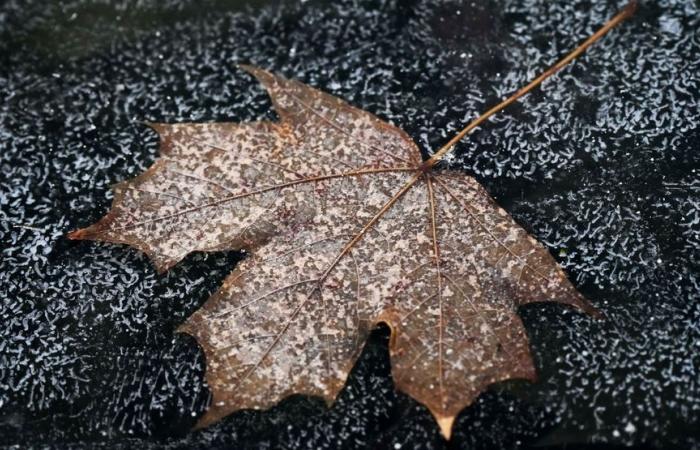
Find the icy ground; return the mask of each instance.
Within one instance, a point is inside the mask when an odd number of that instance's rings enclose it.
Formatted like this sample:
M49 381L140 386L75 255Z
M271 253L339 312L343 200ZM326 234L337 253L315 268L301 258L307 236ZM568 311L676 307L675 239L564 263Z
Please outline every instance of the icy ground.
M192 255L166 276L157 276L143 255L123 246L67 241L64 233L91 223L108 211L110 185L140 172L156 158L157 138L140 121L239 121L271 116L269 99L235 63L253 63L329 91L404 128L428 154L477 113L520 86L592 32L620 7L622 2L577 0L301 2L297 5L243 7L233 0L3 1L0 10L0 445L94 448L316 448L435 449L445 447L427 410L392 389L386 351L386 330L377 332L336 405L329 412L318 399L295 397L266 412L238 412L209 430L187 433L207 402L202 356L193 340L174 333L174 328L201 304L242 255L232 254ZM459 417L451 448L506 448L586 442L700 448L700 11L697 1L643 1L636 17L616 30L574 64L462 143L450 164L476 176L514 217L550 248L583 293L607 316L599 323L555 305L532 305L522 310L540 375L539 384L514 382L492 388Z

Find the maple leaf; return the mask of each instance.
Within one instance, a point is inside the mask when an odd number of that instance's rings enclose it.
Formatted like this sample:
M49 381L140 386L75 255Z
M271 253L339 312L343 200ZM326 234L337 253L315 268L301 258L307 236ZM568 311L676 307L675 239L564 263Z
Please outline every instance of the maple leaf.
M265 87L280 118L279 122L150 124L161 138L160 158L142 175L114 186L115 198L110 212L93 226L70 233L70 237L128 244L145 252L162 273L193 251L249 250L252 256L240 262L216 293L178 329L194 336L206 355L206 378L214 399L198 426L205 426L240 408L266 408L294 393L322 396L330 405L343 386L372 328L382 321L391 328L391 365L395 386L429 408L448 439L455 416L490 384L511 378L536 379L525 329L517 314L518 306L539 301L559 302L596 315L594 308L577 292L547 250L523 230L473 178L455 170L433 170L433 166L466 133L550 75L630 13L629 7L551 70L465 128L430 159L424 162L417 147L405 132L324 92L251 66L242 66Z

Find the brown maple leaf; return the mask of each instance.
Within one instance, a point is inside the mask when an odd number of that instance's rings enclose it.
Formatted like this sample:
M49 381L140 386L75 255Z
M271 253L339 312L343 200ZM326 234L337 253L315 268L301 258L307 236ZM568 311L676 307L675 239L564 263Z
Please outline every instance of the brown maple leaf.
M268 90L280 122L151 124L161 137L161 157L144 174L114 186L115 198L110 212L96 224L69 234L72 239L88 239L128 244L145 252L162 273L193 251L248 250L252 255L240 263L219 290L178 329L195 337L206 354L206 378L213 395L212 405L198 423L203 427L236 410L246 408L266 408L294 393L317 395L331 403L342 388L372 328L381 321L391 328L391 366L396 387L427 406L448 438L455 416L491 383L513 378L536 379L525 330L516 312L520 305L542 301L560 302L594 315L595 311L568 280L551 255L494 202L478 182L458 170L433 170L433 166L466 133L551 75L630 13L631 6L549 71L475 121L426 162L407 133L326 93L253 67L242 66Z

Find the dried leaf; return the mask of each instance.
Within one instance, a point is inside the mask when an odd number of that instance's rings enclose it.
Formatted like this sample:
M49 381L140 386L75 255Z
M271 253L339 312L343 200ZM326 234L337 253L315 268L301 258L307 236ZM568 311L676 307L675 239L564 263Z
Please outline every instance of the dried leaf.
M245 408L266 408L294 393L322 396L330 405L343 386L373 326L382 321L391 327L391 365L396 387L428 407L448 439L455 416L493 382L516 378L535 380L535 372L524 328L516 312L520 305L540 301L561 302L593 315L597 313L569 282L548 251L525 232L474 179L458 171L431 169L406 133L330 95L253 67L244 66L267 90L281 119L277 122L186 124L151 124L161 137L161 157L144 174L114 186L115 198L110 212L98 223L72 233L69 237L129 244L146 253L162 273L193 251L248 250L252 255L239 264L216 293L179 328L195 337L206 354L206 377L214 398L198 426L205 426L234 411Z

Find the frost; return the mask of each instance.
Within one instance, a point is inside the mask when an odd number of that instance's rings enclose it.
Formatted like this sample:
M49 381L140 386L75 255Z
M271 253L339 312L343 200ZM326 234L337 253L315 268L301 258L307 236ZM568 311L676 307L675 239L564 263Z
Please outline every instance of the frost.
M239 121L259 119L271 110L265 94L234 69L235 62L251 62L325 89L335 80L341 85L334 94L407 130L426 152L444 143L443 130L453 130L560 56L606 19L620 3L571 1L443 2L386 2L376 9L363 2L312 2L240 13L225 11L222 2L167 1L105 2L92 9L83 2L1 1L0 27L10 38L1 40L0 165L0 435L1 444L41 447L63 441L94 447L161 447L163 439L179 447L263 447L308 448L369 447L438 448L433 422L424 409L393 393L384 339L373 340L335 408L328 412L314 399L291 399L268 413L238 413L218 428L179 439L165 437L185 433L207 401L202 358L192 340L173 338L173 330L207 298L239 257L235 255L194 255L167 277L157 277L143 257L121 246L73 246L62 235L108 211L110 185L140 172L154 161L157 136L137 124L141 121ZM698 382L700 237L698 76L700 14L696 1L641 2L638 16L526 99L487 124L457 148L458 155L449 166L477 176L516 219L557 253L556 243L566 241L567 255L560 260L586 295L607 314L605 324L593 325L555 307L532 305L522 311L541 374L539 384L485 393L457 421L455 440L465 448L511 448L547 440L559 446L572 438L673 448L696 448L700 403ZM627 422L636 425L635 433L624 433ZM593 411L605 406L597 424ZM576 357L585 348L588 359Z

